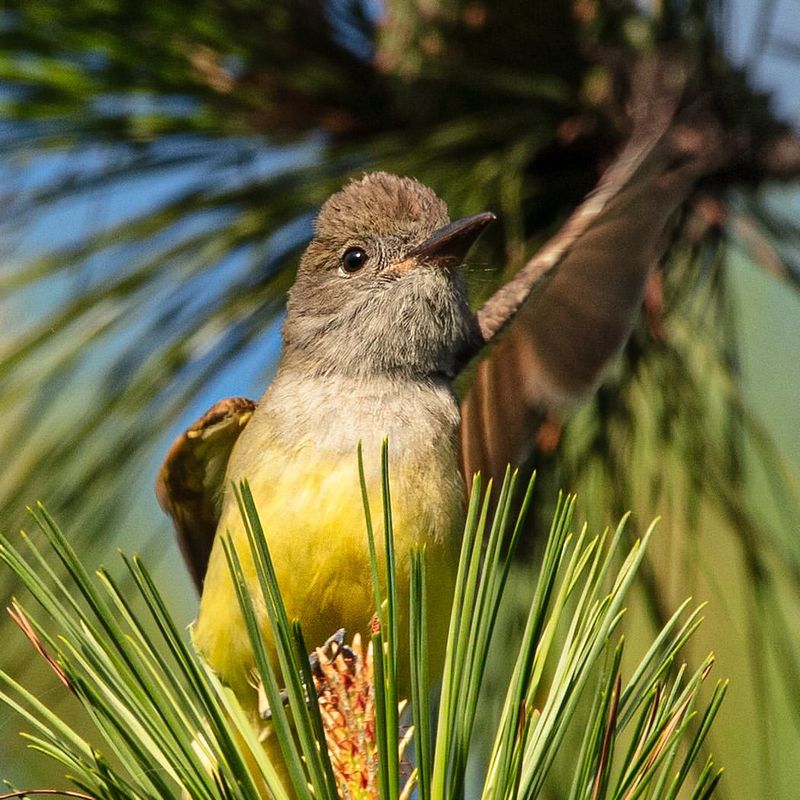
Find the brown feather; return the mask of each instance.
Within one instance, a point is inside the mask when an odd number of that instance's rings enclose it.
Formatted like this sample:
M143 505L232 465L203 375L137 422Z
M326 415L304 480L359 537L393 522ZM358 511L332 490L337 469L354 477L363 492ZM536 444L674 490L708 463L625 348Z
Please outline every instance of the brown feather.
M226 470L231 451L240 433L251 417L256 405L252 400L235 396L218 402L185 432L177 437L166 457L157 477L155 489L160 506L172 519L181 551L197 588L201 590L220 514L220 505Z
M507 329L478 366L475 379L462 404L462 466L467 477L478 471L498 481L508 463L519 466L533 454L538 426L548 410L566 408L588 397L597 387L610 360L618 353L630 334L641 307L648 276L664 255L680 208L698 180L718 156L710 151L699 153L684 145L672 111L667 105L660 130L658 117L649 117L605 175L596 191L580 206L551 241L479 311L479 323L485 340L490 341L507 325Z

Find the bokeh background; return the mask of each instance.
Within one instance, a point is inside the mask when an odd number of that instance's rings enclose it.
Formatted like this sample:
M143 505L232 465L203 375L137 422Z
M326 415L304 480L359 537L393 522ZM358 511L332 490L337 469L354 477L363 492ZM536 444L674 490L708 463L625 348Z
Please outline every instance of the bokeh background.
M417 176L447 200L454 217L491 207L501 218L468 263L469 288L477 301L526 260L593 186L629 132L624 103L633 67L645 53L677 54L693 65L686 99L707 101L731 148L728 160L702 180L687 206L658 280L664 295L647 313L595 399L569 417L549 420L548 444L536 458L542 519L558 486L579 491L582 515L599 528L633 508L635 527L664 518L632 610L638 636L689 593L710 605L692 653L718 652L717 675L733 682L710 746L726 771L722 797L795 798L800 782L800 360L800 5L794 0L624 2L620 0L384 0L199 0L191 5L168 0L5 0L0 15L0 525L6 534L26 525L25 505L43 499L90 565L114 565L117 548L143 553L182 623L192 620L197 599L151 487L170 440L221 396L259 396L274 369L285 293L318 205L350 176L376 168ZM0 709L0 775L21 786L64 785L58 768L26 750L16 716ZM0 664L60 710L71 702L5 620L0 623ZM0 576L4 605L18 589L6 574Z

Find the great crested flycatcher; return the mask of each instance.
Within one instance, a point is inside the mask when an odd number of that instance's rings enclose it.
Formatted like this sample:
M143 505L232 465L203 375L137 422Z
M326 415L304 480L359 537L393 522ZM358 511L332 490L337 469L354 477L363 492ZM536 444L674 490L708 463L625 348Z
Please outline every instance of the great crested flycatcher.
M449 605L458 537L463 521L465 478L479 465L493 473L530 453L538 410L580 399L595 387L606 364L626 340L641 303L647 276L665 248L674 213L690 191L697 174L697 161L676 158L681 140L668 136L673 109L643 114L629 142L587 201L577 209L559 233L475 314L467 303L460 267L467 250L494 216L486 212L450 224L446 206L431 190L414 180L376 172L351 183L324 203L289 297L278 374L259 404L237 397L218 403L173 444L159 475L156 494L173 519L181 548L203 597L192 637L197 648L253 712L257 699L248 679L254 662L218 534L230 531L251 585L255 576L230 484L246 477L251 484L289 614L301 621L308 643L320 643L339 627L364 631L373 613L363 512L356 469L355 446L361 440L366 455L377 454L384 436L390 439L390 466L400 591L405 589L410 548L423 543L427 546L433 616L441 619ZM475 381L460 409L450 385L461 366L513 318L506 336L479 365ZM381 477L376 458L367 458L367 485L376 500ZM534 285L541 289L534 301L528 298Z
M450 224L446 206L430 189L411 179L374 172L329 198L319 214L314 237L303 256L288 301L278 373L232 449L226 475L227 482L249 481L262 522L289 617L300 619L307 642L320 644L339 628L367 633L374 610L363 507L357 471L356 448L360 440L366 455L366 482L375 508L380 506L381 473L379 463L381 441L388 436L401 626L405 618L411 547L427 545L432 619L446 619L464 514L464 487L458 460L458 404L450 386L458 356L477 334L459 268L466 251L494 216L486 212ZM247 632L238 606L219 534L212 549L192 638L197 650L251 708L256 696L248 682L254 663ZM217 534L230 532L255 598L260 593L235 497L225 492ZM265 616L261 621L266 636L269 625Z

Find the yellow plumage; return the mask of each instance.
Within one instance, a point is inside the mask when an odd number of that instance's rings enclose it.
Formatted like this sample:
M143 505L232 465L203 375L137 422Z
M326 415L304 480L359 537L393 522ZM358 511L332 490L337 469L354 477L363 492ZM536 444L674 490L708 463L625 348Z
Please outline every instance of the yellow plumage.
M351 635L357 631L367 634L374 609L364 512L360 492L355 447L350 454L325 454L310 445L290 451L269 448L261 452L256 470L235 477L249 479L289 617L300 619L308 646L318 646L342 626ZM437 621L430 640L443 646L457 554L455 549L463 522L463 486L451 447L442 452L430 449L425 459L398 457L390 473L392 491L401 641L407 637L410 550L425 543L430 576L429 601L431 619ZM256 692L247 683L254 663L246 628L240 613L219 535L208 567L198 620L193 631L193 643L251 712L256 709ZM238 508L230 497L225 504L218 531L230 531L254 599L261 596ZM383 557L380 470L367 469L368 488L381 561ZM268 619L261 611L262 630L271 647Z

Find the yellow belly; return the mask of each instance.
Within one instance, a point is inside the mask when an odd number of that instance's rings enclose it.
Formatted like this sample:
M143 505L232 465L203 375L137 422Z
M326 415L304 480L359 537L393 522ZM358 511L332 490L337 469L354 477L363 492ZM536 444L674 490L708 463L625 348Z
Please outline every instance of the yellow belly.
M308 647L318 646L342 626L350 637L357 631L367 634L374 610L365 522L355 452L350 456L331 456L308 446L289 452L261 452L255 474L234 476L249 479L289 617L300 620ZM453 450L429 449L425 457L405 461L401 453L391 462L390 473L399 601L399 653L407 653L408 621L408 590L411 549L424 544L427 552L430 640L439 656L443 651L464 511L464 490ZM198 618L192 633L195 646L251 712L255 708L256 694L247 682L254 663L246 629L240 612L219 538L230 531L253 596L258 598L260 591L238 509L232 498L226 499L207 574ZM379 469L372 465L366 470L371 508L381 562L383 536ZM270 649L273 643L264 614L260 622ZM401 663L401 687L407 665Z

